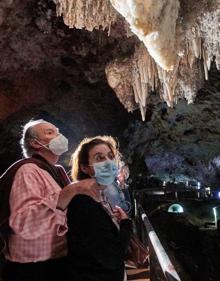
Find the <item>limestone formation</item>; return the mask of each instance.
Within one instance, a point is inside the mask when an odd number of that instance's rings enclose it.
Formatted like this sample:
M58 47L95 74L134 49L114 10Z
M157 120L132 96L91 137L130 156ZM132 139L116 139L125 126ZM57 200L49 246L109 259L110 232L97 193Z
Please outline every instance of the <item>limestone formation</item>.
M129 24L111 5L110 1L102 1L98 11L95 5L98 1L86 1L93 13L87 12L81 23L82 29L70 28L63 22L63 17L56 17L61 0L56 5L53 0L31 0L27 1L11 0L0 0L0 120L1 142L0 150L1 172L21 156L19 144L21 126L32 118L43 118L56 124L69 137L71 146L63 161L68 166L70 155L79 141L86 136L93 136L97 134L110 134L119 138L123 154L130 165L131 174L135 176L133 184L142 188L149 183L145 179L150 175L159 174L160 179L164 178L183 180L190 178L214 186L220 186L219 158L220 146L219 140L220 130L220 116L219 112L220 102L220 72L215 69L219 67L219 0L181 0L175 27L176 61L173 70L167 72L156 62L144 44L129 28ZM130 113L139 107L146 122L141 122L139 111L128 115L119 102L121 102ZM109 21L101 12L105 6L114 19ZM81 8L79 0L71 3L77 3L77 9ZM85 29L95 27L92 32ZM166 103L174 107L169 108ZM113 89L118 97L114 96ZM105 24L99 24L105 20ZM142 182L138 184L140 177Z
M110 30L111 24L115 22L117 17L116 13L113 9L110 2L107 0L54 0L57 6L57 13L59 16L63 15L64 20L65 24L72 28L74 27L80 29L84 28L90 31L94 29L98 29L101 27L103 30L107 28Z
M137 35L140 40L143 41L148 50L150 54L161 67L166 70L172 70L174 67L176 61L177 51L175 48L175 38L176 21L178 16L179 4L179 0L144 0L140 1L134 0L110 0L113 6L119 13L123 15L130 25L132 32Z
M134 36L136 35L140 41L137 44L135 53L128 58L124 59L117 58L106 66L106 73L109 84L114 90L119 99L128 111L132 111L139 106L142 117L144 121L149 97L151 91L157 91L162 99L171 107L181 98L185 98L188 103L193 103L199 88L203 85L204 79L208 80L208 73L212 61L214 60L218 69L220 68L220 0L213 1L203 0L198 1L158 0L77 0L54 0L57 6L57 15L63 15L64 21L69 27L89 30L100 29L106 30L111 36L111 26L121 23L120 13L126 22L127 21ZM117 80L117 88L114 82ZM128 36L132 33L127 32Z
M158 77L156 65L150 56L145 48L142 45L138 48L137 48L134 54L131 58L121 61L117 59L106 66L106 73L109 85L113 88L116 94L125 107L129 112L137 108L137 105L139 105L143 121L145 118L145 114L147 106L148 99L148 92L156 89L155 81L157 81Z
M115 92L118 98L127 110L128 112L132 112L133 110L137 109L137 104L135 101L133 88L131 83L132 79L132 74L131 70L132 66L132 60L130 59L126 59L122 60L116 60L112 62L107 66L105 70L108 82L111 87Z

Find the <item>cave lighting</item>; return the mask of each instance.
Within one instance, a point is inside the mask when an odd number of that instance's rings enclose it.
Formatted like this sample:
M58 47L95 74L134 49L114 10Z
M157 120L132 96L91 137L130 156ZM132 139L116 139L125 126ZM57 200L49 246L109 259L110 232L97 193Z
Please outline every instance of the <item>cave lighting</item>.
M183 207L179 204L175 203L176 204L172 204L168 209L168 212L171 213L183 213L184 211Z
M216 199L220 199L220 188L214 188L212 191L212 197Z
M217 227L218 215L216 209L220 207L220 205L218 206L213 207L214 221L216 229L217 229Z
M211 188L209 187L205 187L205 191L208 197L209 196L211 195Z

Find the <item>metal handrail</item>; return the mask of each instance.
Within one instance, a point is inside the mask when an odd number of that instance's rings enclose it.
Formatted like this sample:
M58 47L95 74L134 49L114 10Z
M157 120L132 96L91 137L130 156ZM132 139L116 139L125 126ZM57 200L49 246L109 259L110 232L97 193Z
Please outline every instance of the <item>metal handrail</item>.
M148 218L141 205L136 205L137 203L135 202L136 207L137 207L146 230L151 244L155 252L161 268L163 272L165 279L165 280L172 281L181 281L181 280L179 276L169 258L159 239L150 222Z

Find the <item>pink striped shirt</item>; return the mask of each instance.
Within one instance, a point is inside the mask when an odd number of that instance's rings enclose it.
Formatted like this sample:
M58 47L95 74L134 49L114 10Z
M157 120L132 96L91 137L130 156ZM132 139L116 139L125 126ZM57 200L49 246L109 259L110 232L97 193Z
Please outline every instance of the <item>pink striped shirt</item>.
M8 251L5 256L9 260L22 263L42 261L60 257L67 255L67 247L65 234L67 231L66 216L66 212L56 209L57 203L61 189L48 172L31 163L28 163L19 168L17 172L13 183L9 201L10 205L10 216L9 223L13 233L9 236L8 245Z

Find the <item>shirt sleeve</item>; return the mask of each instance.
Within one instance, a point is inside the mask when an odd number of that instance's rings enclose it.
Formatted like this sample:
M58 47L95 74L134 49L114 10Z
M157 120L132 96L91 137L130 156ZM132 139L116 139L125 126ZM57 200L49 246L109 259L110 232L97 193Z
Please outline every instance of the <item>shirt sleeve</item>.
M56 209L61 189L48 172L44 171L34 164L24 164L17 172L13 183L9 201L10 207L10 217L9 222L10 226L15 233L25 239L36 239L47 233L53 229L54 229L59 237L65 234L67 230L66 217L66 212Z

